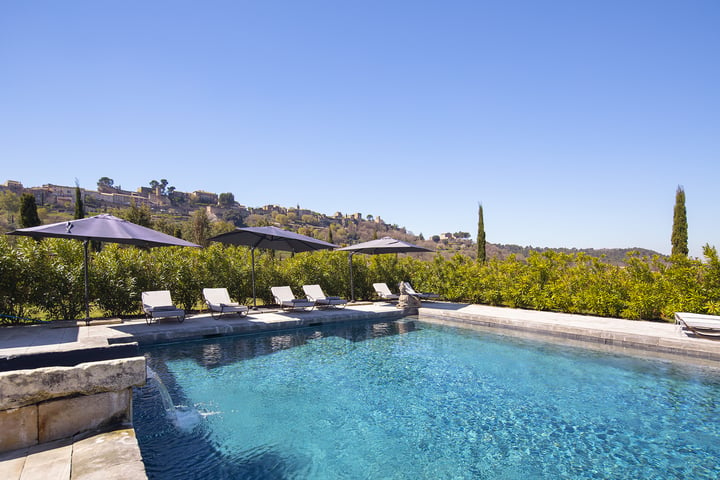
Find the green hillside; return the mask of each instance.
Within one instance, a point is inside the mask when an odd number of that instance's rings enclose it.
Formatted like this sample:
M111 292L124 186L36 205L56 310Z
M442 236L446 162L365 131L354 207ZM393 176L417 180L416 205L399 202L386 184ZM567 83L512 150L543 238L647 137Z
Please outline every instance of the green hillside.
M295 207L270 206L257 208L235 205L222 207L199 204L187 204L169 209L151 210L147 207L133 207L121 209L95 205L89 206L87 215L102 213L111 213L139 223L148 223L153 228L194 241L193 236L193 222L206 221L208 225L207 237L231 230L236 227L273 225L341 245L353 244L387 236L424 246L447 258L458 254L475 258L477 251L475 244L468 233L460 232L437 235L427 239L417 235L396 224L389 224L371 215L365 218L354 215L329 215ZM661 254L644 248L600 249L537 247L487 243L486 249L488 258L505 259L512 255L521 260L527 258L531 251L543 251L550 250L565 253L583 252L592 257L604 258L607 263L619 265L624 263L628 253L633 252L650 257ZM9 193L3 191L0 203L0 231L7 232L17 228L19 213L11 208L16 204L8 197ZM68 206L45 205L37 209L43 224L69 220L73 218L73 209ZM434 254L419 254L420 259L430 259Z

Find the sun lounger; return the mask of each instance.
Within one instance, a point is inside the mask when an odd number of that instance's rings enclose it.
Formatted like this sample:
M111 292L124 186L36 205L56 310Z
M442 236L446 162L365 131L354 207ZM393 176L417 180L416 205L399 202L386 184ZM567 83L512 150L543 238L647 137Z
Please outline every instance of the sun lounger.
M271 287L271 291L276 303L284 310L291 311L298 310L313 309L315 305L315 302L305 299L297 299L289 286L282 286L280 287Z
M399 300L399 294L393 294L390 290L386 283L373 283L373 286L378 297L384 300Z
M308 300L314 301L318 308L329 308L333 307L342 308L346 306L347 300L337 296L326 296L323 291L320 285L315 284L313 285L304 285L303 288Z
M149 324L157 321L158 318L175 317L181 324L185 318L185 311L179 308L173 304L170 292L167 290L161 290L159 291L152 291L142 292L142 303L146 318L146 322Z
M675 315L676 323L680 325L682 329L687 330L698 336L709 338L720 339L720 316L682 312L676 312Z
M249 308L236 302L232 302L226 288L204 288L203 291L204 298L213 318L220 318L225 314L236 314L240 316L244 316L248 314Z
M433 293L419 292L415 291L411 284L408 282L401 282L401 293L404 285L404 291L408 294L424 300L437 299L441 295Z

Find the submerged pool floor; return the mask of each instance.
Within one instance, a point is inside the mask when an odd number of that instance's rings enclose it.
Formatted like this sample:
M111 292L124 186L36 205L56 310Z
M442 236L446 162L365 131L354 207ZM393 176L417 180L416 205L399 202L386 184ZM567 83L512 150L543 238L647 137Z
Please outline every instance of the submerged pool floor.
M134 392L135 428L149 478L357 479L522 478L674 478L715 479L720 468L720 376L716 370L612 355L407 320L375 323L357 323L284 333L225 338L146 348L148 363L159 379Z

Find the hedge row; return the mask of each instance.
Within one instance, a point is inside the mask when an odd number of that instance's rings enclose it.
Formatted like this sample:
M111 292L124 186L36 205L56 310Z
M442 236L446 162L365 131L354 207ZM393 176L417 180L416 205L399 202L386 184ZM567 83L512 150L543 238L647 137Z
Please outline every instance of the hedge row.
M715 248L705 246L705 262L678 256L669 260L630 256L626 266L619 267L581 253L533 252L525 262L516 259L492 260L482 265L460 254L447 261L438 255L431 261L421 261L410 256L380 255L353 255L355 299L373 298L372 282L385 282L393 288L402 280L411 280L417 289L435 292L452 301L637 319L671 319L676 310L720 314L720 262ZM204 249L176 248L143 249L107 244L100 250L91 252L90 273L90 295L95 309L108 317L140 314L140 292L148 290L169 289L177 303L187 310L200 308L203 287L226 287L232 296L247 304L252 298L250 250L246 248L216 244ZM38 315L52 319L76 319L84 316L83 250L81 242L59 239L33 240L0 238L0 314L21 317ZM319 283L328 295L350 296L348 254L343 252L325 251L289 255L281 252L256 251L255 257L257 299L267 304L271 303L270 286L290 285L299 296L303 284Z

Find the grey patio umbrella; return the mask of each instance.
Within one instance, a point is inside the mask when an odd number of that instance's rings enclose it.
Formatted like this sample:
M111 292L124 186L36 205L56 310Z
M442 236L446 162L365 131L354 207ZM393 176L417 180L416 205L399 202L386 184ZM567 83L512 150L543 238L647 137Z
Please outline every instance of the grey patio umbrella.
M348 251L349 255L350 277L351 301L354 301L354 289L352 263L352 258L355 253L376 254L401 253L422 252L433 252L429 249L389 237L382 238L337 249L340 251Z
M89 310L88 265L89 260L88 247L90 240L95 241L126 244L144 247L173 246L201 247L195 244L131 222L108 214L102 214L96 216L75 220L19 229L6 234L11 235L19 235L40 238L48 237L74 239L82 241L84 246L84 269L85 291L86 323L90 323Z
M208 240L229 244L250 247L252 268L251 273L253 296L253 308L256 308L255 270L254 263L254 252L256 248L274 250L287 251L295 253L325 249L335 249L337 245L272 226L265 226L261 227L255 227L237 228L233 231L218 235Z

